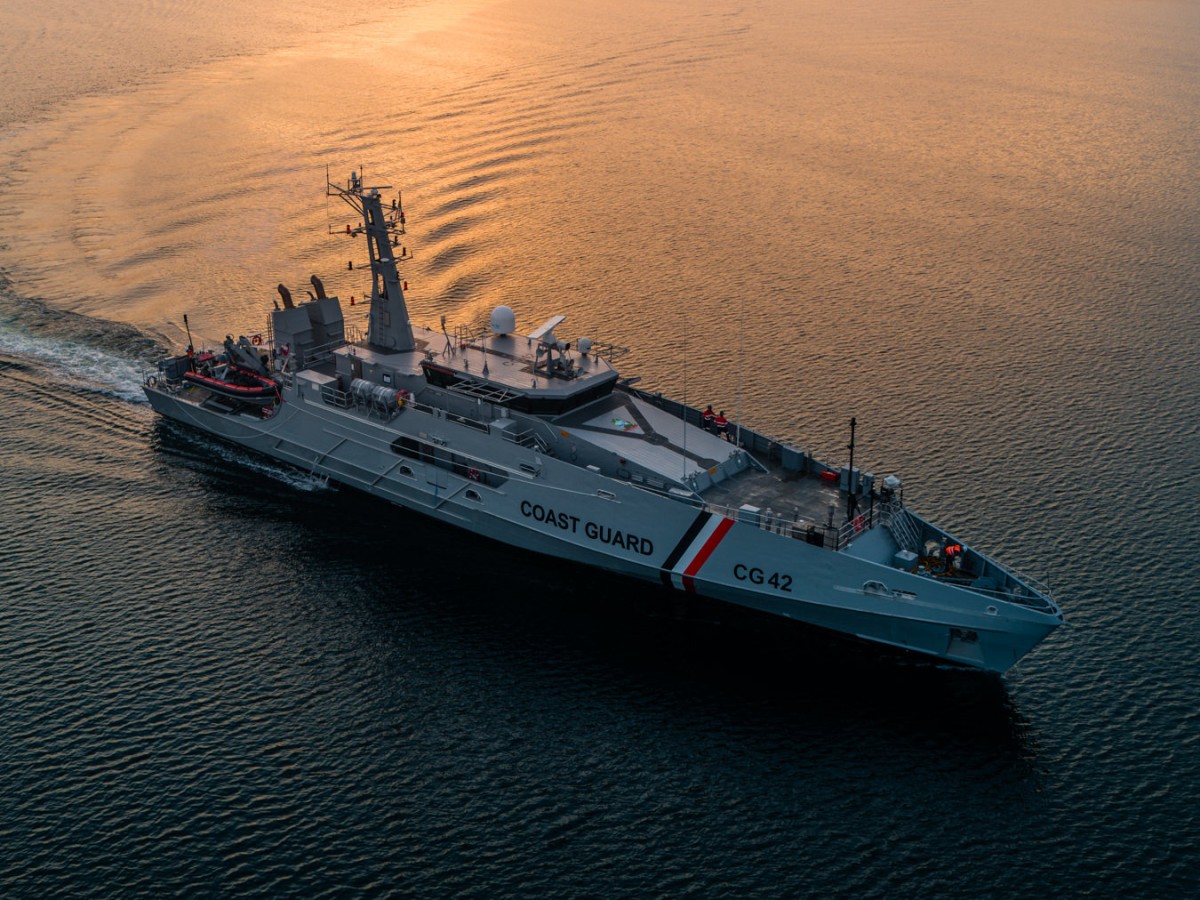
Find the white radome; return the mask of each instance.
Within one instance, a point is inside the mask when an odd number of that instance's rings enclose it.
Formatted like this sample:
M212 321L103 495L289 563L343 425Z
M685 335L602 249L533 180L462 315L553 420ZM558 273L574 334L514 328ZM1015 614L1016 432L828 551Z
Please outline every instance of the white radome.
M490 328L493 333L499 335L506 335L514 333L516 328L515 313L509 306L501 305L492 310L490 321Z

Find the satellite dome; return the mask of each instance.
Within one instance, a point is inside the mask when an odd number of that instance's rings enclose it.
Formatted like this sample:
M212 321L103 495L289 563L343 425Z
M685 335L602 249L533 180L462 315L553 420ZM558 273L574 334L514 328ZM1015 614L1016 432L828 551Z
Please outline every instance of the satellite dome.
M502 305L497 307L492 311L490 319L490 328L493 333L499 335L507 335L515 332L515 315L513 310L508 306Z
M577 347L581 354L587 354L593 346L593 343L591 339L586 337L582 337L577 342Z

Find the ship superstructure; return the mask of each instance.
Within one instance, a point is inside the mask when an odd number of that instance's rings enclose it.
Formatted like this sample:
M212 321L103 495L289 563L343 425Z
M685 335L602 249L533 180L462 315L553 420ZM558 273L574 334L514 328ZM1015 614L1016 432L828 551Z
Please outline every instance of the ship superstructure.
M163 361L146 383L146 394L156 411L248 448L486 537L921 654L995 672L1007 670L1064 620L1048 591L918 516L904 505L898 478L877 479L851 465L834 467L743 425L725 429L711 414L637 387L614 368L622 349L583 338L568 344L555 335L565 318L557 315L527 334L519 334L512 309L497 306L484 333L412 326L398 268L406 219L400 198L385 200L386 187L367 187L355 172L344 185L329 183L327 191L352 207L361 223L346 230L367 240L371 286L367 334L358 334L314 275L312 300L297 304L283 285L266 334L227 340L223 353L187 353Z

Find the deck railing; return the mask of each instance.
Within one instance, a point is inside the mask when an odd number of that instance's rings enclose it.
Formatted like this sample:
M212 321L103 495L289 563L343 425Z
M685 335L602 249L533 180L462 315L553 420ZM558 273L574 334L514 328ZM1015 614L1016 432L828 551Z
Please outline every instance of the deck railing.
M374 418L386 421L393 419L401 411L396 405L380 403L372 397L360 395L353 392L342 391L331 385L326 385L321 387L320 391L322 399L326 404L339 408L364 414L368 418Z
M783 536L805 541L834 550L841 550L880 523L881 517L879 511L864 510L861 515L839 527L809 521L793 516L779 515L768 509L755 512L713 503L696 494L685 494L680 489L660 488L646 481L639 482L631 480L631 484L641 490L692 506L697 509L757 527L762 530Z
M346 324L343 338L305 349L302 361L297 353L273 358L278 372L283 375L291 374L299 364L308 369L331 360L335 351L340 348L362 342L363 337L360 330L357 326ZM274 347L273 334L269 329L265 346Z
M1057 613L1058 609L1054 602L1052 589L1045 583L1023 573L1016 569L993 560L989 559L990 563L1003 571L1018 582L1026 586L1036 593L1032 595L1024 593L998 592L1005 598L1032 608Z
M926 576L984 595L1044 612L1058 613L1050 586L1013 568L968 548L968 553L980 561L983 578L978 575L957 579L951 574L927 572ZM905 509L897 499L885 506L885 522L901 547L923 555L922 541L930 534L946 534ZM985 586L1003 581L1006 588ZM993 581L991 569L1000 574Z
M836 471L815 459L799 447L757 431L739 423L733 423L727 432L729 441L734 445L746 450L754 466L766 472L766 467L761 460L778 463L789 471L804 471L815 475L826 470ZM619 388L648 402L691 425L704 428L703 412L699 409L665 396L660 392L651 392L634 387L629 383L620 383Z

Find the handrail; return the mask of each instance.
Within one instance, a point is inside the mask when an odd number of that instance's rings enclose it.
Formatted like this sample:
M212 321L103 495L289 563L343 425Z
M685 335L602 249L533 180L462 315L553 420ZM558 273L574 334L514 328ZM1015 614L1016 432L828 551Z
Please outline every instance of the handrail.
M443 330L451 342L444 354L469 346L478 349L487 349L481 346L492 333L490 326L482 322L452 325L450 331ZM629 349L604 340L593 340L589 352L593 357L606 359L610 364L629 354ZM430 331L439 331L431 328Z
M504 439L523 447L533 447L537 445L536 440L537 435L534 429L528 429L518 433L514 433L507 430L503 431L502 434Z
M753 464L764 471L768 470L754 454L761 454L769 460L781 458L783 448L800 453L804 453L803 449L791 443L765 434L741 423L732 423L729 431L731 443L746 452ZM629 383L618 383L619 388L644 400L674 415L681 415L685 422L703 428L703 414L701 410L665 396L660 391L653 392L634 387ZM818 462L810 456L813 462Z
M790 517L760 511L755 515L756 527L762 530L799 540L807 540L810 527L824 538L823 545L835 550L842 550L855 539L875 527L881 520L880 514L863 513L861 527L856 528L853 519L837 529L813 521L802 526L802 520L794 516ZM648 483L629 481L632 486L642 491L674 500L704 511L723 516L739 522L745 522L746 512L740 509L712 503L695 494L673 493L669 490L658 489Z
M995 559L968 548L975 555L1016 583L1020 590L1028 590L1033 596L1024 593L979 587L969 584L963 585L968 589L1036 609L1057 613L1058 609L1053 599L1053 592L1049 585ZM929 524L918 515L912 513L897 499L885 506L886 513L890 517L889 526L901 525L901 530L909 529L918 546L909 548L921 553L920 545ZM901 543L898 536L896 542Z
M1051 599L1039 592L1033 596L1024 593L979 587L968 583L960 586L974 592L1008 602L1028 607L1032 609L1054 613L1058 613L1058 609Z
M452 413L446 412L445 419L459 423L480 431L486 434L490 433L490 427L488 423L483 421Z
M1053 593L1050 586L1012 567L989 558L989 562L1020 583L1034 591L1039 595L1057 612L1057 606L1053 600Z
M367 418L377 418L389 421L394 418L400 412L400 408L392 404L384 405L368 397L364 397L352 392L342 391L331 385L326 385L321 387L320 391L322 399L325 403L342 409L364 412Z
M855 539L875 527L882 519L882 513L877 514L873 508L868 508L867 510L859 513L841 525L838 531L839 550L843 546L847 546Z
M311 368L332 358L335 351L343 347L356 345L362 341L362 331L355 325L345 324L343 338L310 347L306 350L301 368ZM282 374L294 374L293 364L299 359L296 355L274 357L277 371ZM273 347L274 343L273 331L269 329L263 346Z

